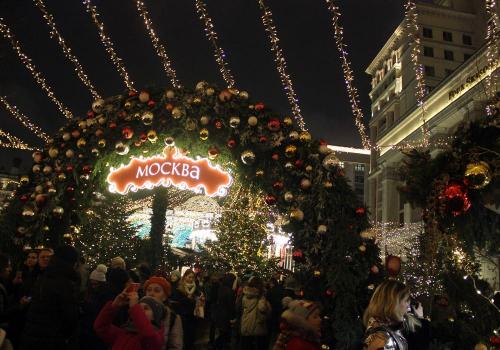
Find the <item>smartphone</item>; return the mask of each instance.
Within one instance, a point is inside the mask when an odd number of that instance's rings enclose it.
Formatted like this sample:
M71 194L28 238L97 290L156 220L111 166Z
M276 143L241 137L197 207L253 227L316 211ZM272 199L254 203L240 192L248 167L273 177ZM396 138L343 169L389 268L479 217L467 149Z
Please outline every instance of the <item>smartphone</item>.
M138 292L140 287L140 283L131 283L127 288L127 293L129 293Z

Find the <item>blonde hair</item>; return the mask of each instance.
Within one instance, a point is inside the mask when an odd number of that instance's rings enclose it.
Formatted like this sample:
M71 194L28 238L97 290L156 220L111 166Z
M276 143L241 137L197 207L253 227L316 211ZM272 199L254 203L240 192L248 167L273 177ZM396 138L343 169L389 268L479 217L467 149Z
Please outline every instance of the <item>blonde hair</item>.
M366 327L370 318L374 318L382 322L390 322L388 323L400 322L397 312L399 302L404 298L409 295L410 291L403 283L395 280L387 280L378 286L372 296L369 304L363 315L363 322Z

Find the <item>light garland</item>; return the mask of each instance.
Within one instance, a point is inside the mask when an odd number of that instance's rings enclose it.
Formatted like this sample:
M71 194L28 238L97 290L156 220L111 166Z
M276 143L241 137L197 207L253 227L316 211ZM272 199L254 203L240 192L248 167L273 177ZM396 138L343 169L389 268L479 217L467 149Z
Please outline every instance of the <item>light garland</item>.
M24 150L35 150L36 148L30 146L17 137L12 135L5 131L1 129L0 130L0 137L2 137L6 138L9 142L5 142L1 140L0 141L0 147Z
M476 282L473 276L468 275L464 275L464 280L471 280L473 284L476 294L485 300L491 305L493 306L498 313L500 313L500 308L496 305L495 304L493 300L483 295L481 291L477 287Z
M279 45L279 39L277 33L276 27L273 22L271 9L265 5L264 0L258 0L259 5L263 13L261 19L266 31L268 34L271 45L271 49L275 54L275 60L281 81L289 102L291 106L292 112L301 130L307 130L301 112L290 75L287 72L287 64L282 50Z
M50 138L40 127L36 125L26 116L21 112L19 110L16 106L9 103L4 96L0 96L0 101L13 117L18 120L21 124L27 128L46 143L48 142Z
M357 90L353 83L354 77L350 62L348 58L347 46L344 42L343 33L343 28L339 23L340 17L341 15L339 7L334 4L333 0L325 0L327 4L328 9L332 14L332 23L334 31L334 35L336 46L340 56L344 78L350 102L353 115L354 115L355 123L362 141L363 148L368 149L374 148L366 132L366 129L364 123L364 116L360 106L359 95Z
M217 44L218 37L211 19L208 13L206 5L202 0L196 0L195 3L197 12L204 24L206 36L210 42L213 48L214 52L214 56L218 65L223 78L229 88L233 88L235 85L235 81L226 61L225 60L226 55L222 48Z
M95 25L98 29L100 39L105 49L118 72L122 78L126 86L130 90L134 90L133 81L131 81L130 77L124 65L123 61L117 54L114 48L114 46L109 36L105 33L104 28L104 24L99 18L99 14L96 7L92 5L91 0L84 0L83 3L86 7L86 11L90 14Z
M154 31L150 17L144 2L140 0L136 0L137 9L139 13L143 20L152 43L157 55L159 56L162 62L164 69L172 84L176 88L181 88L182 86L176 77L176 73L172 66L171 62L168 56L165 48L163 44L161 44L159 39L155 31Z
M424 75L424 66L419 61L419 57L421 54L422 47L419 32L417 7L414 1L408 0L405 6L405 21L407 33L411 48L411 59L415 72L416 83L417 83L415 95L416 95L417 103L421 110L422 128L421 126L422 134L422 142L425 148L429 142L429 132L425 118L426 108L425 110L424 99L427 93Z
M487 16L488 15L486 36L485 40L487 44L486 59L487 57L488 66L493 66L500 54L499 49L499 18L496 0L485 0L485 4ZM496 92L496 70L493 70L486 78L486 91L489 96L494 96ZM495 106L488 104L486 107L486 112L488 116L493 116L495 112Z
M34 0L36 6L40 9L47 24L50 28L50 37L55 38L57 42L61 48L65 56L74 66L75 71L78 77L87 88L88 88L94 99L100 99L101 97L84 71L83 68L78 60L71 50L67 45L64 39L59 32L56 26L55 21L53 17L48 11L45 5L42 0Z
M9 28L4 22L3 18L0 17L0 31L3 34L4 38L8 40L21 61L30 72L33 77L52 102L56 105L60 112L68 119L72 119L73 115L63 104L55 95L51 87L47 83L41 72L37 71L37 70L31 59L23 52L18 41L12 33Z

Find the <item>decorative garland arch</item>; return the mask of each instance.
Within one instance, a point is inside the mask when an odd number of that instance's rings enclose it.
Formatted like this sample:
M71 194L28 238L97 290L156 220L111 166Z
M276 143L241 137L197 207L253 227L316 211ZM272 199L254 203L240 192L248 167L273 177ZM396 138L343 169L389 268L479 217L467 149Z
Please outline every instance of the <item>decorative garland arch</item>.
M97 201L108 186L106 179L111 169L130 162L131 157L149 157L162 153L166 145L174 145L190 158L209 157L211 163L231 172L236 181L265 193L265 202L289 220L284 230L291 232L298 275L302 277L306 292L312 297L323 299L335 329L334 333L340 344L351 344L362 329L344 321L354 319L361 314L368 293L367 289L379 275L379 250L366 230L368 226L367 214L348 185L338 161L325 142L314 140L307 131L301 131L291 118L274 113L262 103L251 102L247 92L230 89L221 90L204 82L199 82L194 89L148 89L141 92L130 91L107 99L95 101L86 117L72 120L58 132L42 151L33 153L34 163L31 173L21 179L21 184L5 212L2 230L16 246L62 243L65 234L72 234L71 227L78 224L78 213Z

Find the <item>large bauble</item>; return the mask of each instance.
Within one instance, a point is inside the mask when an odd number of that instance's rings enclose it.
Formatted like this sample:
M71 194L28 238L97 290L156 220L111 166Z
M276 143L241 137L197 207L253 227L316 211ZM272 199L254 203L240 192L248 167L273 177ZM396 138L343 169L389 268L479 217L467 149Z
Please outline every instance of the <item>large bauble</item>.
M205 126L209 124L210 122L210 117L208 116L204 116L200 117L200 124Z
M334 153L330 153L324 158L322 164L325 169L329 171L334 169L340 162L339 160Z
M54 158L58 156L59 150L57 148L53 147L51 147L48 152L49 156L52 158Z
M197 124L196 120L192 118L189 118L186 120L185 129L189 131L193 131L197 128Z
M52 173L52 167L48 165L46 165L45 167L44 165L43 172L46 175L48 175Z
M300 185L301 189L306 190L307 190L311 187L311 183L312 184L310 180L306 178L305 178L301 180Z
M275 205L277 202L277 198L273 194L269 194L265 196L264 200L267 205Z
M148 130L147 136L148 140L152 143L154 143L156 142L158 138L157 134L155 130L150 130L149 132Z
M129 146L120 141L116 143L115 148L116 153L120 155L126 155L129 151Z
M175 139L171 136L167 136L164 141L165 145L168 147L173 147L175 144Z
M310 133L307 131L302 131L299 136L300 141L304 143L306 143L310 142L312 138Z
M73 150L72 149L68 149L65 154L67 158L71 158L74 157L75 154Z
M290 140L294 141L299 139L299 133L296 131L291 131L289 134L289 136Z
M199 136L202 141L206 141L207 140L209 136L209 132L208 129L204 128L200 130Z
M276 118L271 118L268 122L268 129L273 132L276 132L280 130L281 125L280 121Z
M32 154L32 157L35 163L39 163L43 160L43 156L42 152L38 151L37 151Z
M293 201L294 197L293 193L291 192L285 192L284 196L284 200L289 203L292 201Z
M167 90L165 94L165 95L167 98L168 99L173 99L175 96L175 92L172 90Z
M123 138L127 139L131 139L133 137L134 133L133 129L131 127L127 126L126 126L122 128L122 134Z
M295 221L303 221L304 217L304 215L303 211L297 208L294 208L290 213L290 219L294 220Z
M294 145L287 145L285 149L285 155L289 158L290 158L294 157L297 151L297 147Z
M68 132L64 132L66 133L63 133L62 137L64 141L69 141L71 138L71 134Z
M253 116L250 116L248 119L248 124L253 127L257 125L258 121L257 117Z
M216 147L213 147L208 150L208 157L210 160L214 160L218 157L220 152L219 151Z
M150 94L146 91L141 91L141 93L139 95L139 100L141 103L145 103L149 101L150 97Z
M251 150L246 150L242 152L241 157L242 162L246 165L250 165L254 163L256 158L256 157L255 153Z
M179 119L184 116L184 111L183 109L178 107L174 107L172 110L172 117L175 119Z
M208 83L205 81L201 81L196 84L195 89L197 91L203 91L208 87Z
M238 116L232 116L230 119L229 124L231 128L238 128L238 127L240 124L240 117Z
M85 147L86 146L86 142L85 138L81 138L79 139L78 139L77 143L77 147L80 149Z
M153 121L154 117L154 114L150 111L146 111L142 114L141 119L142 123L145 125L151 125Z
M491 179L491 171L489 165L483 161L468 164L464 175L468 182L468 186L474 189L480 189L486 187L490 183Z
M94 101L92 105L92 110L96 113L101 113L103 109L105 102L103 99L98 99Z

